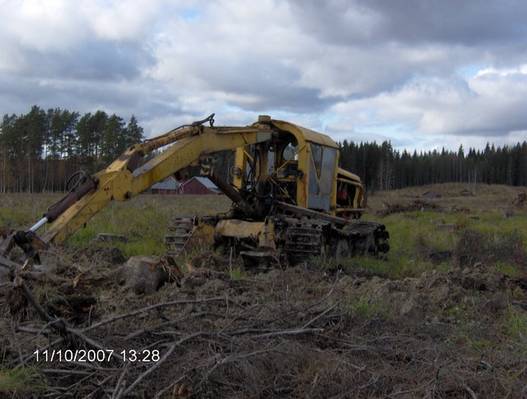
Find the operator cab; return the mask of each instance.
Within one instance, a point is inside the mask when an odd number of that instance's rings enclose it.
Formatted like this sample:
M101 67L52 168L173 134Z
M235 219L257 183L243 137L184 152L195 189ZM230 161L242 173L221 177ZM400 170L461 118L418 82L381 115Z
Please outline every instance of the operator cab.
M271 139L240 147L236 151L233 184L242 194L246 200L262 210L261 215L271 209L277 201L320 212L333 215L339 214L344 217L358 217L361 213L363 187L359 177L338 167L339 155L339 145L328 136L294 124L261 116L255 126L264 126L272 131Z
M339 168L337 176L337 189L336 202L337 204L336 215L340 217L359 219L364 210L364 190L360 180L357 176L349 172Z

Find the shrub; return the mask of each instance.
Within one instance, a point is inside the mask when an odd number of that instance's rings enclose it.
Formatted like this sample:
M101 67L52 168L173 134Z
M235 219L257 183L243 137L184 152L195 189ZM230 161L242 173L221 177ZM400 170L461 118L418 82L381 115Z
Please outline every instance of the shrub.
M460 266L472 266L477 263L480 263L488 265L503 262L515 265L523 268L527 266L527 254L524 246L522 237L518 231L513 231L500 234L486 233L468 229L461 232L455 251L455 256L457 261Z

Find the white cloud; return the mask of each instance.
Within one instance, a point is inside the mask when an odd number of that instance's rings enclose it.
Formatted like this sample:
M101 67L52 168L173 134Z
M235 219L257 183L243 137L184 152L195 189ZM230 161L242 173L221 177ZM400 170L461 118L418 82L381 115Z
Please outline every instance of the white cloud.
M335 138L388 139L401 145L435 146L439 143L484 143L487 139L503 143L518 137L527 129L525 112L527 88L527 33L523 27L524 4L514 0L506 8L498 1L483 7L469 0L460 8L448 0L431 5L433 12L412 1L396 6L391 2L355 0L303 1L264 0L255 2L236 0L131 0L127 1L107 0L2 0L0 11L0 112L24 112L33 103L90 111L94 106L140 116L149 133L167 129L180 118L185 122L216 111L218 123L250 123L260 112L299 122L317 129L327 129ZM465 68L470 68L471 74L459 74Z
M161 8L164 2L160 1L144 0L128 0L126 1L109 2L95 1L85 1L80 4L81 11L88 21L93 31L99 38L109 40L137 40L142 38L151 28L155 18L162 12Z
M9 44L37 50L41 52L63 50L70 48L76 44L85 34L84 24L79 21L80 15L74 2L62 0L52 0L46 1L32 0L12 1L8 0L2 3L0 35L3 35L2 39L10 42Z
M81 0L77 1L61 0L4 0L0 14L2 18L1 34L6 35L8 39L15 42L18 46L43 52L67 51L94 36L99 39L116 41L129 40L144 40L144 35L152 26L152 21L160 15L160 8L165 1L139 0L116 1L90 0Z
M521 133L527 126L527 85L527 68L520 66L518 68L503 70L493 68L480 71L473 77L466 80L456 79L421 79L407 84L397 90L381 93L374 97L339 103L334 106L331 111L340 116L332 128L336 131L342 131L344 126L350 125L359 131L383 130L392 131L394 126L400 126L400 132L414 132L418 143L428 142L427 146L436 146L440 145L457 146L461 141L467 146L488 141L509 142L516 140L525 140Z

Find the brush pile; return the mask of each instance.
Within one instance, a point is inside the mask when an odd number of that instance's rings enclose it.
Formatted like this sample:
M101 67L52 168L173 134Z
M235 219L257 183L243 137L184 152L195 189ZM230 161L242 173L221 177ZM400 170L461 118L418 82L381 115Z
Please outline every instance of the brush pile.
M121 279L123 266L112 264L111 251L94 262L82 253L65 254L57 252L45 256L52 269L20 273L14 283L4 284L0 289L0 305L5 316L0 321L2 345L0 369L30 370L33 374L33 386L10 393L12 398L198 398L293 397L414 398L519 397L526 392L527 371L520 336L518 346L500 346L502 327L498 320L507 320L511 311L520 312L527 299L526 287L496 272L468 264L456 271L424 273L421 277L391 280L357 269L329 268L323 271L308 264L256 274L245 272L236 275L228 263L200 261L200 266L165 283L157 292L139 295Z

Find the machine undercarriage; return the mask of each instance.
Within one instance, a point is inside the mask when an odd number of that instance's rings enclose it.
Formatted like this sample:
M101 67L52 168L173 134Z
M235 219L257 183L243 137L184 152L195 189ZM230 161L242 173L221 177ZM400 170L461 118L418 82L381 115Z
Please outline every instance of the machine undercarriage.
M249 221L227 217L180 217L175 219L169 228L169 232L165 237L167 254L174 257L190 252L196 246L212 246L225 255L241 256L246 267L296 264L317 257L339 261L349 257L361 255L381 256L389 251L389 234L382 223L356 220L347 220L313 212L306 212L302 209L285 204L279 204L276 213L267 216L264 221Z

